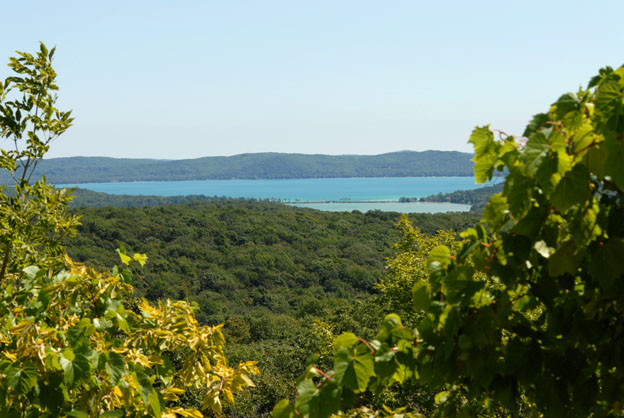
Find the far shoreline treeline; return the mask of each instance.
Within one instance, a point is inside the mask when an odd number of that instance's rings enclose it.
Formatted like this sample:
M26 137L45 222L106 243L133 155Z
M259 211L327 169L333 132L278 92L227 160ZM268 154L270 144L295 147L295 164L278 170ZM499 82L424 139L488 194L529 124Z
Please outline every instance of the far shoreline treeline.
M401 197L397 200L373 201L347 200L317 201L294 201L286 199L272 198L246 198L222 196L209 196L196 194L190 195L163 196L151 195L141 195L111 194L79 188L70 189L73 196L70 206L74 208L83 207L99 208L110 207L122 208L160 206L196 203L197 202L212 202L235 201L251 203L275 203L289 205L320 203L341 203L345 204L362 203L451 203L472 205L470 211L474 212L483 210L484 204L491 195L502 190L502 183L494 186L481 188L473 190L459 190L451 193L432 195L426 197L416 198ZM9 196L14 196L15 191L9 186L3 192Z

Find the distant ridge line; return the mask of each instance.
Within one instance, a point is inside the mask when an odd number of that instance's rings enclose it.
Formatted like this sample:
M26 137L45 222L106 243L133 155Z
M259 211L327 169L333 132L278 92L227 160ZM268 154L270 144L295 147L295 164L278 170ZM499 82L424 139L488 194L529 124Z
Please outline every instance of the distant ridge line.
M38 166L36 176L44 172L49 182L57 184L147 181L218 180L227 179L273 179L308 178L389 177L473 176L472 154L455 151L398 151L376 155L336 155L281 153L270 152L264 153L249 153L230 156L203 157L192 159L172 160L99 157L67 157L47 159L42 160ZM10 180L6 173L0 173L0 182L9 184Z

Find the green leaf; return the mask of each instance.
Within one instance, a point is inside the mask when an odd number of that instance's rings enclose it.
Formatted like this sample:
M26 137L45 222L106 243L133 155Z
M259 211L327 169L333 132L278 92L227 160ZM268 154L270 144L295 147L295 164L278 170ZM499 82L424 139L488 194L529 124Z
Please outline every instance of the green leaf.
M490 153L494 140L493 132L490 130L489 125L479 127L475 127L470 137L468 142L473 144L475 151L476 156L479 157L484 154Z
M473 160L475 163L475 176L477 184L485 182L491 178L497 158L496 157L496 145L493 134L490 130L488 125L483 127L476 127L473 131L470 137L469 142L473 144L475 149L475 156Z
M543 133L538 133L531 136L524 149L522 154L522 158L526 166L527 172L532 175L535 175L546 157L547 157L550 147L548 140Z
M271 416L274 418L295 418L294 407L289 403L288 399L284 399L275 405L272 411Z
M483 219L494 231L499 229L507 222L508 206L507 201L502 193L497 193L490 198L483 213Z
M593 126L589 120L586 120L585 122L574 135L573 139L574 149L575 152L578 152L584 149L588 149L587 147L591 145L595 141L596 137L595 131Z
M71 417L78 418L89 418L89 416L86 412L79 410L71 410L67 415Z
M576 274L578 267L578 262L574 254L576 246L573 240L568 240L560 246L550 258L548 262L548 272L550 276L555 277L562 275L566 273L573 275Z
M597 176L597 177L602 178L605 176L605 170L607 158L608 157L607 152L604 146L594 146L588 150L584 161L590 172Z
M525 129L523 136L527 138L531 136L532 134L537 133L540 128L544 127L549 120L548 114L544 113L540 113L533 116L533 117Z
M162 413L162 408L161 401L156 390L152 389L149 395L148 396L148 402L154 416L156 417L160 417Z
M504 195L507 200L510 212L517 220L524 216L531 206L532 201L531 196L534 186L534 182L529 178L523 175L517 170L512 170L506 179L504 187Z
M540 206L541 207L534 207L510 230L514 233L525 236L531 238L537 237L539 233L547 216L547 212L545 208Z
M119 329L128 334L130 333L130 328L128 323L126 319L125 313L117 313L115 316Z
M590 253L591 257L589 263L589 271L592 276L597 279L604 290L610 290L615 281L624 274L624 264L622 264L622 258L624 254L624 240L615 238L610 240L607 244L602 243L598 245L592 245Z
M618 82L614 80L610 80L600 84L596 92L596 112L601 121L606 125L607 129L613 130L617 130L618 124L618 120L622 111L622 98L623 94Z
M312 403L310 408L311 416L318 417L328 417L340 410L341 403L340 402L341 389L334 381L330 380L325 383L320 389L320 393L315 402Z
M572 206L576 204L582 204L589 197L587 168L582 164L578 164L563 177L555 189L551 197L551 201L556 208L563 212L567 211Z
M59 359L59 355L48 347L46 347L45 365L47 369L55 371L58 371L63 370L61 365L60 364Z
M76 353L76 356L73 362L74 372L74 378L79 381L88 378L90 375L91 368L90 363L87 357L81 353Z
M75 353L70 348L66 348L59 359L59 362L64 372L64 381L71 387L74 381L79 381L90 376L90 361L81 353Z
M135 261L139 262L142 268L146 264L148 257L146 254L136 253L134 253L133 258Z
M123 358L120 354L113 352L109 352L107 355L107 359L105 367L109 375L110 381L113 386L117 385L117 384L121 378L125 373L125 362Z
M477 282L473 281L472 276L474 272L472 268L464 265L465 266L460 266L444 277L443 283L444 285L443 289L449 304L459 303L464 297L471 297L472 294L482 286Z
M353 347L359 342L358 338L355 334L351 333L344 333L335 338L334 344L334 351L337 352L341 348L351 349Z
M605 175L610 176L620 190L624 192L624 139L617 140L614 136L609 136L603 145L605 149L606 153Z
M599 74L591 78L590 82L588 84L588 89L591 88L595 87L601 82L606 79L609 75L613 73L613 68L609 66L605 66L599 70Z
M434 264L436 264L438 268L442 268L443 269L447 267L451 264L450 251L448 247L444 246L437 246L429 253L428 260L428 264L430 267Z
M141 389L141 391L144 401L147 402L148 396L152 393L153 389L152 383L150 381L147 375L138 371L132 374L134 380Z
M425 310L429 307L430 301L430 291L428 283L425 281L418 281L414 286L412 292L412 297L414 304L414 308L418 310Z
M93 319L93 323L96 329L96 330L101 332L113 326L113 322L103 317L101 318L95 318Z
M555 113L558 119L563 119L565 115L570 112L574 112L579 110L580 106L580 101L577 95L573 93L568 93L561 96L554 104L555 109Z
M491 180L495 168L495 164L497 159L495 153L489 153L491 154L486 154L477 159L473 159L475 162L474 170L476 183L484 183Z
M72 362L68 357L69 357L67 350L66 350L60 358L59 361L64 373L64 382L70 386L74 383L74 370ZM72 357L73 360L73 354Z
M88 344L88 337L94 332L95 328L92 323L90 318L82 318L80 322L69 329L67 333L67 337L72 347L76 348L77 347L84 344Z
M374 365L374 359L368 348L365 345L361 344L356 347L355 353L345 347L341 347L336 353L334 359L334 367L335 373L333 378L340 384L353 390L365 391L371 377L375 376Z
M374 368L374 359L372 354L367 346L362 344L358 346L354 360L354 369L357 381L357 388L362 392L366 390L369 380L376 375Z
M124 282L130 284L132 281L132 272L128 269L126 268L121 271L120 274Z
M21 394L27 394L32 389L37 386L37 368L33 363L29 362L25 363L14 363L6 369L5 374L6 382L9 387Z
M568 171L566 161L564 161L570 158L563 152L557 152L551 153L544 160L535 174L535 179L537 183L542 189L544 193L549 194L552 192L563 175Z
M318 396L318 391L313 381L307 379L303 379L297 386L298 398L300 413L307 414L309 413L310 403L313 398Z
M391 338L393 330L398 327L402 326L401 320L399 316L395 314L388 314L385 318L375 339L382 341L386 341Z
M48 306L51 299L51 293L44 289L40 289L37 298L40 303L41 303L42 309L42 310L46 310Z

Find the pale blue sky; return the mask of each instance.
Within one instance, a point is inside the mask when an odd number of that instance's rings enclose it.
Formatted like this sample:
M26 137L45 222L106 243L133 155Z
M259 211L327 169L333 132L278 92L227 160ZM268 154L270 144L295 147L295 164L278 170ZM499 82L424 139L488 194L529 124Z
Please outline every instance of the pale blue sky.
M35 51L39 40L57 48L55 65L59 74L59 106L74 109L76 125L53 145L48 157L84 155L124 157L183 158L268 151L337 154L374 154L408 149L417 151L430 149L472 151L466 140L475 125L488 123L509 133L521 133L531 115L545 109L562 93L579 88L604 65L618 66L624 63L624 1L438 1L270 1L47 1L7 1L0 9L0 78L10 74L4 64L15 50Z

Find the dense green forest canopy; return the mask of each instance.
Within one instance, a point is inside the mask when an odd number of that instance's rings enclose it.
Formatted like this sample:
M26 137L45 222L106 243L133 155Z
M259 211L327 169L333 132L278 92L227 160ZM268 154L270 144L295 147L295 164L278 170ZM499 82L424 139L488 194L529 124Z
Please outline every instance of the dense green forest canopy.
M119 247L149 254L150 260L133 282L137 295L144 295L150 300L173 297L197 303L199 321L210 324L225 323L224 331L228 342L226 351L232 360L258 358L262 375L254 377L257 387L239 396L235 408L228 411L246 417L267 416L279 400L294 393L296 377L304 371L307 357L323 351L328 343L321 335L324 328L314 327L315 320L321 321L334 332L356 331L363 335L371 335L379 322L375 285L386 273L386 258L394 254L393 243L401 239L401 231L396 227L400 214L387 212L349 213L315 211L275 203L232 200L195 202L152 207L112 208L110 203L120 203L118 196L99 195L98 205L105 208L74 208L72 214L82 217L77 236L67 241L67 250L73 258L101 268L115 262L118 256L115 250ZM414 214L409 218L430 235L440 228L459 231L477 222L478 215L458 213L454 214Z
M272 153L243 154L227 157L209 157L181 160L121 159L98 157L78 157L58 158L42 160L34 174L39 177L43 172L52 184L89 183L135 181L158 181L224 179L271 179L304 178L365 177L410 177L433 176L473 176L472 154L450 151L403 151L377 155L342 155L338 156ZM8 183L9 179L5 173L0 173L0 184Z
M200 316L217 323L244 306L252 306L277 312L293 312L300 308L301 292L305 289L320 296L345 296L372 292L372 285L384 274L385 258L392 252L392 244L400 238L400 232L396 227L399 217L398 213L375 211L364 213L324 212L273 203L226 200L220 201L136 208L76 208L71 211L82 219L77 236L67 241L67 248L71 257L98 267L108 266L117 259L116 248L122 247L150 255L150 262L142 273L147 283L138 281L134 284L151 298L172 297L202 301L206 308L200 310ZM433 234L438 228L459 231L478 221L478 215L457 213L453 214L412 214L409 218L425 232ZM260 304L262 293L273 293Z

